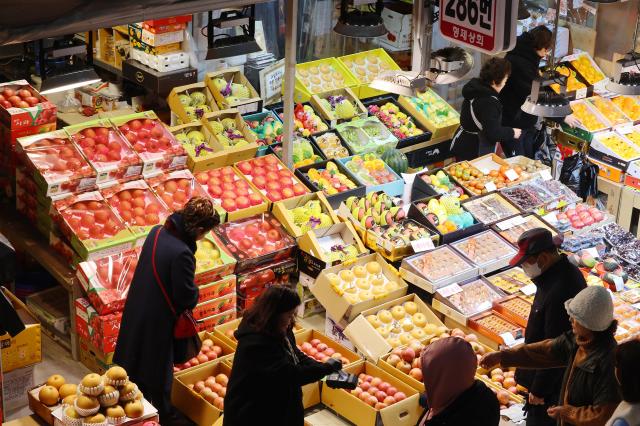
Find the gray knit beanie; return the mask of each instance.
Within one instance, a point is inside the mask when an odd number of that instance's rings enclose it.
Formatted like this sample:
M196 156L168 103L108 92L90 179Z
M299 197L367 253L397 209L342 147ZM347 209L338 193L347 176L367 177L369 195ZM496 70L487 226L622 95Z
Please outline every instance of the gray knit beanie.
M565 307L569 316L575 320L581 325L591 331L604 331L610 326L613 320L613 304L611 296L605 287L595 286L589 286L578 293L574 298L570 299L565 302Z

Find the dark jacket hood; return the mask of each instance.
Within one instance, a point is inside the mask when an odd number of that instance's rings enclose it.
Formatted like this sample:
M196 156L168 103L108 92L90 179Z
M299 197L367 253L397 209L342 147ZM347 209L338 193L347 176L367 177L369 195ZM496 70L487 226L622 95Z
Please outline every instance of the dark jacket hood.
M465 99L468 100L498 96L498 93L494 89L483 82L477 78L473 78L466 84L464 86L462 90L462 94Z
M513 56L518 56L530 63L537 68L538 68L542 58L537 54L535 49L533 45L533 36L529 32L525 32L517 38L516 44L513 50L506 55Z

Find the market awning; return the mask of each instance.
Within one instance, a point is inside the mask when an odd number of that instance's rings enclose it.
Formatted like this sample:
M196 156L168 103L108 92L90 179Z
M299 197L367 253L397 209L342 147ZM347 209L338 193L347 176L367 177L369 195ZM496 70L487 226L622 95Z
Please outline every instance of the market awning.
M2 5L2 13L0 13L0 45L30 41L49 37L58 36L143 21L144 20L196 13L227 8L238 8L270 0L95 0L61 0L54 2L47 0L3 0Z

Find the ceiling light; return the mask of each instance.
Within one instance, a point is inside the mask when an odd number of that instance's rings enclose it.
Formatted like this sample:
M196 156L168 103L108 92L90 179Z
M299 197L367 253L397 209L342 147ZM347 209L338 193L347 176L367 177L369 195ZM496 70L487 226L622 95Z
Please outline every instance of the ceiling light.
M82 68L84 69L69 70L58 74L50 75L46 75L42 83L40 93L43 95L70 90L96 83L102 81L93 68Z
M566 91L567 77L560 74L555 71L547 71L533 81L531 93L521 108L524 112L532 115L541 117L556 118L565 117L571 114L572 110L569 102L566 96ZM559 94L547 89L552 84L558 84L561 90Z
M248 54L258 52L262 50L255 38L255 6L253 5L248 8L248 14L243 10L229 10L221 11L219 18L213 20L213 12L208 12L207 37L207 41L208 47L206 56L206 60L219 59ZM214 28L223 29L230 29L240 27L243 33L239 35L230 35L225 33L215 34Z
M518 20L523 20L528 18L531 16L529 11L526 5L525 0L519 0L518 5L517 21Z
M368 38L380 37L386 35L388 31L384 25L381 15L384 5L382 0L376 0L374 10L362 10L357 8L349 9L351 6L349 0L341 0L340 15L338 21L333 30L338 34L349 37ZM375 2L366 0L358 2L359 6ZM367 7L371 9L371 5Z
M432 53L431 57L429 75L429 80L438 85L452 84L466 77L472 69L474 63L472 55L463 49L458 47L448 47Z
M396 71L387 71L379 75L370 83L370 87L379 90L392 93L403 96L414 97L420 92L425 91L427 86L427 78L419 73L414 72Z

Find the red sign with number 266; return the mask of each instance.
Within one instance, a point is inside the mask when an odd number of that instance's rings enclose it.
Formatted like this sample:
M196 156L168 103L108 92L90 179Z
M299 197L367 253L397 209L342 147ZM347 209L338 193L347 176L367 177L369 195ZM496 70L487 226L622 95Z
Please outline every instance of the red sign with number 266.
M441 33L447 39L485 53L492 54L512 49L516 39L516 25L518 0L440 0L439 20Z

